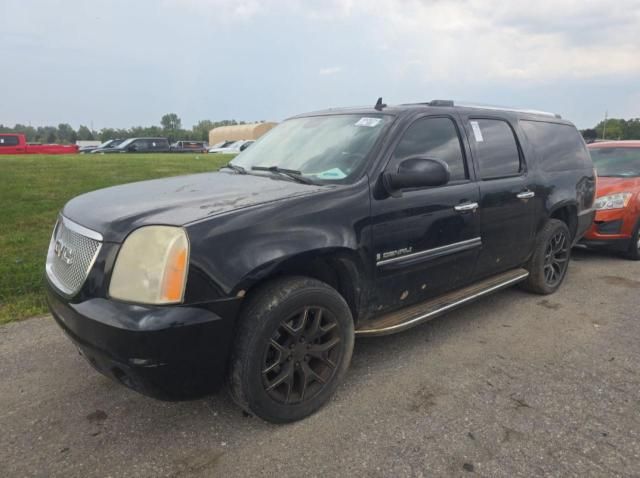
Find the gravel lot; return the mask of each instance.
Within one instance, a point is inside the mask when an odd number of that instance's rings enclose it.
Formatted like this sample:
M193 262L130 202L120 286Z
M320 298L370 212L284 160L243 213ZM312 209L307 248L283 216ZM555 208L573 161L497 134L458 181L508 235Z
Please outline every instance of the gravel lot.
M279 427L242 414L223 393L196 402L166 403L146 398L104 379L86 364L50 318L33 319L0 327L0 476L241 476L492 476L640 476L640 264L604 254L576 251L565 285L555 296L532 296L515 288L502 292L397 336L357 340L352 366L335 399L319 413L299 423Z

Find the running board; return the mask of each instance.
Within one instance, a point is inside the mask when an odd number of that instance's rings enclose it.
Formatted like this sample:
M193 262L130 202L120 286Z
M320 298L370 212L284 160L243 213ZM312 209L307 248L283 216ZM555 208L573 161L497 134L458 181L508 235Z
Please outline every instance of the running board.
M361 324L355 331L356 336L380 336L400 332L427 321L453 309L489 294L513 285L526 279L530 273L526 270L519 268L489 278L477 283L424 302L369 320Z

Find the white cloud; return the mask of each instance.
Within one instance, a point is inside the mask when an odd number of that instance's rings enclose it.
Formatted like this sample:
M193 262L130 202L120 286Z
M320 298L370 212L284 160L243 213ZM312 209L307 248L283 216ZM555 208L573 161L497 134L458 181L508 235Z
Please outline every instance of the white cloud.
M545 81L563 78L584 78L605 75L640 75L640 2L636 0L618 0L614 3L602 0L511 0L344 0L186 0L191 7L218 12L214 16L250 17L288 12L308 21L329 22L354 22L354 35L365 30L377 39L375 49L394 53L393 66L400 72L410 70L414 75L418 63L424 79L466 82L472 80L512 80ZM183 6L185 0L165 0ZM325 67L320 74L336 73Z
M322 68L319 70L319 74L322 75L328 76L329 75L334 75L341 72L342 71L342 67L336 66L331 66L333 67L328 67Z
M640 75L640 56L637 51L640 40L640 5L637 0L620 0L614 8L608 2L565 0L537 0L534 7L530 2L493 0L468 0L428 2L409 1L371 0L365 4L369 15L384 14L383 31L384 45L397 53L399 63L422 61L422 73L431 79L455 81L517 79L536 81L554 80L563 77L583 78L604 75Z

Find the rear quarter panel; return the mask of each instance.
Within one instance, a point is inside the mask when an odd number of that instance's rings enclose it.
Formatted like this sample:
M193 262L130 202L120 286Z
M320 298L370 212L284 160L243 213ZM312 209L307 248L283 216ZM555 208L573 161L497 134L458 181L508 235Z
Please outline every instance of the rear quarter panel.
M540 118L534 118L523 116L518 123L518 133L529 168L533 169L532 173L536 183L536 194L539 209L536 224L536 231L540 231L549 219L561 208L569 208L575 211L577 221L574 240L577 241L586 231L593 221L594 215L593 204L595 197L596 178L592 162L585 143L573 124L566 121L554 120L542 121L563 127L572 128L576 139L580 144L584 159L580 165L563 169L555 170L547 165L554 163L554 157L544 157L541 148L537 147L535 140L529 137L522 125L522 121L536 121L540 122Z

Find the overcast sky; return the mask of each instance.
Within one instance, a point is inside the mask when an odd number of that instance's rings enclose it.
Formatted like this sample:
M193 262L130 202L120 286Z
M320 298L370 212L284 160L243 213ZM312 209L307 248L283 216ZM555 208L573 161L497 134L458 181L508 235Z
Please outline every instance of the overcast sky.
M0 5L0 124L93 124L94 128L158 124L163 113L176 112L187 127L201 119L280 120L292 114L328 107L373 104L379 95L388 103L427 101L435 98L548 110L560 113L582 128L595 125L608 109L610 117L640 117L640 0L540 0L530 1L484 0L235 0L110 0L1 0Z

